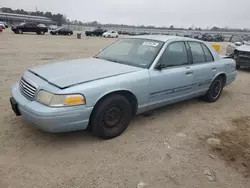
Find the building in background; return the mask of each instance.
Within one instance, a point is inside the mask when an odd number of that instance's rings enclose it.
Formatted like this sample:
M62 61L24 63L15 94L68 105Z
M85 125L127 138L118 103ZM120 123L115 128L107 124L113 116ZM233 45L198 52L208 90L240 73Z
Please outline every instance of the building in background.
M11 25L20 24L18 23L27 22L33 22L41 24L50 25L55 24L57 23L53 21L49 18L40 16L36 16L26 15L18 14L8 13L0 12L0 21L2 21L6 22Z

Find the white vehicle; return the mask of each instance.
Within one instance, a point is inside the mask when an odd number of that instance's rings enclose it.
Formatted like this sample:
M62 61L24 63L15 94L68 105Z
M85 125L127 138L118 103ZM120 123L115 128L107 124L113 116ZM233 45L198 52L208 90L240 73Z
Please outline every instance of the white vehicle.
M0 22L0 26L3 30L4 29L6 28L4 23L2 22Z
M58 26L54 25L50 25L49 28L50 30L54 30L58 29Z
M119 35L116 31L112 30L104 32L102 36L106 38L118 38L119 36Z

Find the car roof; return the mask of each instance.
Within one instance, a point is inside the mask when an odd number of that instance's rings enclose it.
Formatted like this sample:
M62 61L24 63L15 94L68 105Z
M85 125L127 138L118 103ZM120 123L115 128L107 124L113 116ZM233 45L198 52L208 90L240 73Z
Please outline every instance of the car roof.
M186 37L175 36L167 35L140 35L136 36L129 37L131 38L144 39L155 40L165 42L166 42L170 40L176 40L191 41L199 41L199 40Z

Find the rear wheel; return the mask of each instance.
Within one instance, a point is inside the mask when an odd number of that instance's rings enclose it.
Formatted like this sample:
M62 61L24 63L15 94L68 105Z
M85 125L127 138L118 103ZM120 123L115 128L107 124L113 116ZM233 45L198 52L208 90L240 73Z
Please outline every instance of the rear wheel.
M41 31L40 34L43 35L45 34L44 31Z
M223 80L221 76L218 77L214 80L210 86L210 87L205 96L204 95L204 100L208 102L213 102L217 101L221 94L223 89Z
M118 136L124 132L130 122L132 118L132 108L128 100L124 97L120 95L112 95L107 97L98 104L95 108L91 117L91 123L92 129L94 134L102 138L106 139L110 139Z

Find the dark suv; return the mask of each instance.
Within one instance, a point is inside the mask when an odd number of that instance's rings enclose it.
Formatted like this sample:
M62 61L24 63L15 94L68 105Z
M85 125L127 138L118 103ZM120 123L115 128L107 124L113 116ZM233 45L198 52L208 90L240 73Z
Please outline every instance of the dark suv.
M44 35L47 31L48 33L48 29L44 24L28 23L22 23L16 26L12 26L12 28L11 28L14 33L18 34L22 34L24 32L34 32L38 34Z
M85 34L87 36L102 36L102 34L107 30L100 29L102 28L97 28L99 29L96 29L92 31L86 31Z

